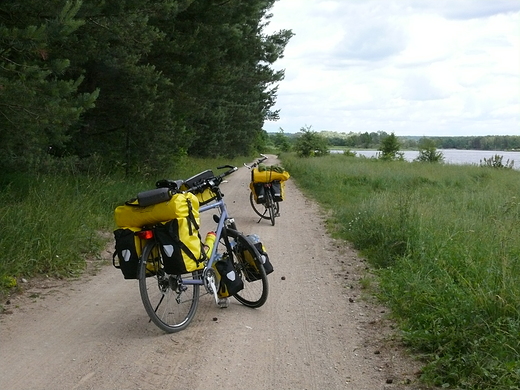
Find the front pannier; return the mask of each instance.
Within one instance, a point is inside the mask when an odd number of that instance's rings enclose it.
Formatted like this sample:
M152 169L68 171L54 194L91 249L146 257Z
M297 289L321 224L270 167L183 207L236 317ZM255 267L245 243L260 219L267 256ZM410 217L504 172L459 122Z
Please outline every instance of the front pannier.
M258 280L261 276L257 266L254 259L255 254L251 252L242 245L239 244L239 248L240 254L245 259L249 266L248 272L245 273L246 279L249 283L250 282ZM265 248L258 235L254 234L246 236L253 243L255 247L258 251L260 255L259 261L263 264L266 275L273 273L274 269Z
M244 285L242 280L239 276L230 257L226 256L215 263L215 267L220 277L220 280L218 292L218 298L224 298L237 293L243 289Z

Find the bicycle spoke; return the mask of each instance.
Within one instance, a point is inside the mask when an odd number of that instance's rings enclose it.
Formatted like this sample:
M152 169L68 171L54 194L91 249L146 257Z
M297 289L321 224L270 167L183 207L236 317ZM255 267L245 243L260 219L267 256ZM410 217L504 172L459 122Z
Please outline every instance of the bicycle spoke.
M235 240L236 244L233 251L238 275L243 280L244 288L240 291L233 295L239 302L248 307L257 308L261 306L266 302L268 294L268 280L263 266L260 259L260 255L250 240L240 233L230 231L229 236Z
M200 286L192 284L186 285L183 278L200 278L200 274L196 273L192 275L178 276L165 274L162 267L162 257L156 243L150 243L144 249L140 265L139 282L139 287L142 301L146 311L151 319L159 328L168 333L180 331L186 328L193 318L198 307L199 293ZM150 263L152 266L154 272L150 272Z

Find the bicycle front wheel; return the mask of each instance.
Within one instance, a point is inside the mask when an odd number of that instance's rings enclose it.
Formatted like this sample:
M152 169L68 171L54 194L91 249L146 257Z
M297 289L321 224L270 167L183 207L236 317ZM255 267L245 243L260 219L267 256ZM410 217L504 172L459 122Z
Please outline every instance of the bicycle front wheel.
M163 260L158 243L152 242L144 247L139 266L139 286L141 298L146 311L152 322L162 330L168 333L174 333L185 329L190 323L194 317L198 306L200 291L200 285L188 282L202 278L200 272L183 275L170 275L164 272Z
M269 287L266 273L262 263L260 254L253 244L247 237L240 233L229 229L227 232L229 240L234 241L233 251L235 267L239 276L243 280L244 288L240 291L233 295L240 303L248 307L257 308L263 305L267 301Z

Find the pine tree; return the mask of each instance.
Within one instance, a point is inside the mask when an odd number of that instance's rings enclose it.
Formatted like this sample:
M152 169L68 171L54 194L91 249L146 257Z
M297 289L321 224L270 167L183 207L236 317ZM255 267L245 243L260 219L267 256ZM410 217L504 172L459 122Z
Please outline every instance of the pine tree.
M381 144L378 150L382 152L377 157L382 160L404 160L404 153L400 152L400 144L397 137L392 133L381 140Z
M48 154L61 148L71 137L70 127L79 121L81 114L93 106L98 91L94 90L84 94L78 93L78 87L82 81L82 77L70 78L62 77L70 62L54 49L65 43L72 33L81 26L82 20L75 18L81 4L67 2L63 8L58 8L57 2L48 2L18 1L0 3L0 129L0 165L12 169L24 170L37 167Z

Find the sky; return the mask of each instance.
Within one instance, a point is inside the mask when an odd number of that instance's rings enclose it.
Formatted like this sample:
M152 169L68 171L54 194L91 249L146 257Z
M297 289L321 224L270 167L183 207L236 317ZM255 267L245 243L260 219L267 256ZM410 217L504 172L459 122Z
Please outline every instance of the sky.
M303 127L315 131L332 131L342 133L386 132L401 136L451 136L520 135L520 0L278 0L270 11L272 17L263 32L269 34L282 29L291 29L294 34L284 52L284 57L271 65L274 70L285 69L285 79L279 83L276 105L272 108L280 111L279 121L265 121L264 129L269 132L298 133Z

